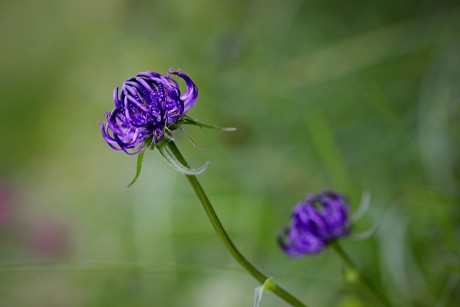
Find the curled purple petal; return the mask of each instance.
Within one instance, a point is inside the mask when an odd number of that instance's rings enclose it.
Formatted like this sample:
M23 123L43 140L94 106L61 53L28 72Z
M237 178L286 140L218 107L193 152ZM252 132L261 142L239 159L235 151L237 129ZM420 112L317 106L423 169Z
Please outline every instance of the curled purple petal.
M185 93L180 97L183 102L184 102L184 112L186 112L191 108L193 107L197 99L198 94L198 90L196 86L192 80L185 74L184 74L179 70L175 71L170 69L169 73L172 74L177 75L184 79L186 83L187 88Z
M116 107L121 108L121 104L118 97L119 97L118 92L118 88L117 86L114 90L113 94L113 98L115 106Z

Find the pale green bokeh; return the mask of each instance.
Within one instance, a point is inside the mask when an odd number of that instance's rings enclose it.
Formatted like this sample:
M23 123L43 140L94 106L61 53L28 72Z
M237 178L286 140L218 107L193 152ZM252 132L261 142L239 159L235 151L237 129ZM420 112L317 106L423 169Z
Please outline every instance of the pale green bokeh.
M276 232L288 223L291 208L306 194L331 189L348 195L355 211L363 191L372 194L369 213L355 227L359 233L379 223L379 232L368 241L344 241L344 246L362 269L394 299L408 306L457 306L460 302L458 276L459 246L460 42L458 38L460 13L455 1L434 4L429 1L349 2L280 0L260 1L23 1L3 1L0 5L0 107L0 184L12 193L8 222L0 225L0 306L251 306L257 283L236 264L218 239L185 179L168 166L156 151L146 153L142 175L132 188L125 188L135 175L136 158L111 150L100 136L98 123L113 106L112 89L140 71L153 70L165 74L169 68L181 69L195 81L200 91L198 102L188 115L208 124L237 127L236 133L224 133L190 128L188 132L205 151L195 149L184 136L177 135L177 143L193 167L211 161L209 169L199 177L224 225L243 253L267 274L311 306L367 306L373 302L365 292L344 284L340 261L332 251L294 261L282 254L275 243ZM284 306L276 296L265 292L261 306ZM52 240L51 247L41 246L40 240Z

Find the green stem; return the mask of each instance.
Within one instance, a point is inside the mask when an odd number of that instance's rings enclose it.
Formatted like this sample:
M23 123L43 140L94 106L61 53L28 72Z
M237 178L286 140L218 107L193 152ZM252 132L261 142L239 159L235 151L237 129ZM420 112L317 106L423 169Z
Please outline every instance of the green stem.
M202 204L205 211L216 232L237 262L256 279L262 284L269 278L262 273L244 257L234 244L226 232L211 204L196 176L192 175L186 175L187 178L195 193ZM293 306L306 307L301 301L278 285L272 280L266 288L272 291L282 299ZM190 167L173 141L170 141L167 145L176 158L185 166Z
M334 249L339 256L347 267L357 276L357 280L361 282L364 286L386 306L391 307L392 305L387 297L365 276L361 274L354 263L346 252L337 241L330 243Z

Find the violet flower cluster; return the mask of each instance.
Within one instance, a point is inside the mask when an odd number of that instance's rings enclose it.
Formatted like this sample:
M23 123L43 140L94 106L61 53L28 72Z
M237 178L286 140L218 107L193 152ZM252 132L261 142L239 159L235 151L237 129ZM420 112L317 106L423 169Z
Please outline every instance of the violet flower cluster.
M198 95L197 87L187 75L179 71L170 70L166 76L155 72L140 72L137 77L126 80L123 85L119 94L118 86L114 91L113 97L115 106L113 110L105 114L107 122L100 122L103 137L110 147L116 150L122 150L129 154L137 154L146 146L145 141L151 137L151 144L154 145L158 143L164 138L165 132L171 125L176 124L187 111L194 106ZM185 82L187 91L182 95L178 83L170 75L180 76Z
M292 212L290 227L284 230L278 238L279 245L286 254L295 257L318 253L324 249L330 242L341 237L348 235L350 232L349 212L348 205L343 196L333 192L323 192L319 194L311 194L306 196L305 199L298 203Z

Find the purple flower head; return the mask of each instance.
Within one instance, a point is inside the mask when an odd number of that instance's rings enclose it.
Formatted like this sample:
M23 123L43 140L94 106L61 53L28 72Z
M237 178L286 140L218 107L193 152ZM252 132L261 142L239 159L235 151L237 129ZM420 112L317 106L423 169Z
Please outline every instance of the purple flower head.
M324 249L328 243L338 238L348 235L350 232L348 205L343 196L333 192L323 192L319 194L308 194L294 209L291 218L290 227L284 230L278 238L279 245L286 254L295 257L318 253Z
M145 147L144 141L151 136L152 144L157 144L164 138L165 128L176 123L195 104L198 94L197 88L191 79L185 74L170 69L166 76L153 72L140 72L137 77L126 80L121 89L115 88L113 96L115 106L113 110L105 114L107 122L100 122L103 137L110 147L116 150L122 150L129 154L137 154ZM181 94L178 83L169 75L175 75L180 77L185 81L186 87L185 93Z

